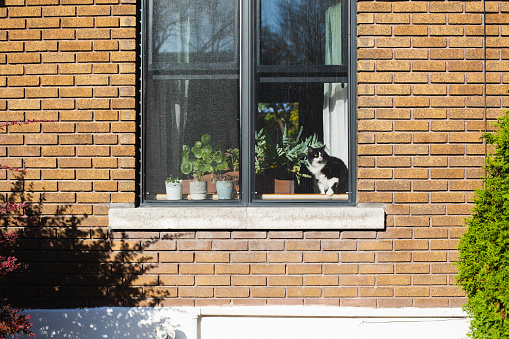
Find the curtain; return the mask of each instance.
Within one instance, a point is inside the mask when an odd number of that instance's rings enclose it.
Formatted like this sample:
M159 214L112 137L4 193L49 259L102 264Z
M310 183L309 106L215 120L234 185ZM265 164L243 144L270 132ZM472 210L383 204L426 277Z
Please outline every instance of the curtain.
M348 88L346 83L325 83L324 88L323 121L324 139L324 143L330 154L341 159L348 165ZM341 3L329 8L326 13L325 65L342 65L342 40Z

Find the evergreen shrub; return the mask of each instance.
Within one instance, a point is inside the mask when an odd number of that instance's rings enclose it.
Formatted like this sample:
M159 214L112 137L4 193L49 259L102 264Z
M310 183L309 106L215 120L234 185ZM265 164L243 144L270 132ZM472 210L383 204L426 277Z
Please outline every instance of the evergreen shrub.
M483 179L484 187L476 191L472 216L465 221L468 229L461 239L458 246L459 252L457 284L465 290L468 300L464 308L471 317L471 326L469 336L476 339L487 338L493 339L500 338L509 338L509 190L509 110L499 119L496 125L500 128L494 133L486 133L484 137L486 142L494 146L494 153L487 157L485 166L486 174Z

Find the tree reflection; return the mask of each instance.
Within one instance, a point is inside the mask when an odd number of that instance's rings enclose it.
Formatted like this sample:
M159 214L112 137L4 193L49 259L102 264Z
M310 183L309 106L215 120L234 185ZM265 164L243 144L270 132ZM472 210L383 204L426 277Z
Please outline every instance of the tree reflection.
M326 11L333 6L339 4L339 0L262 0L261 7L262 14L261 35L261 50L262 64L267 65L321 65L325 64Z
M153 3L151 27L152 49L152 56L159 62L183 63L196 62L220 62L233 61L235 44L235 25L236 17L234 0L207 1L157 0Z

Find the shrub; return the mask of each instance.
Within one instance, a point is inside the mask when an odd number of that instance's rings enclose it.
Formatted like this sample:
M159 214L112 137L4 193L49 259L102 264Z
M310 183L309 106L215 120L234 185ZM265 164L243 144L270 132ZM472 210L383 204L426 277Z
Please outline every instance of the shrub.
M466 291L468 300L464 308L469 314L471 318L471 327L470 338L509 338L509 198L509 111L495 124L500 128L497 132L485 134L486 143L494 145L494 152L486 159L484 183L484 188L476 191L472 215L466 222L468 229L459 242L459 254L457 283Z
M15 334L22 333L31 337L35 337L35 334L30 331L31 323L29 322L30 316L22 314L20 309L14 308L10 306L7 299L2 297L0 300L0 339L4 339L8 336L14 336ZM21 265L15 256L5 256L0 254L0 280L3 280L6 274L19 269ZM5 215L28 206L27 202L14 202L6 201L0 204L0 218ZM16 233L0 231L0 250L12 244L17 238ZM40 121L28 120L24 121L4 122L0 123L0 128L12 125L26 124ZM15 168L4 165L0 165L0 169L19 172L25 174L25 170L19 168Z
M29 330L32 325L29 321L31 317L28 315L21 314L19 309L10 306L7 299L3 298L0 301L0 338L3 339L7 336L19 333L23 333L34 338L36 336ZM7 273L17 270L21 265L15 257L11 256L0 256L0 279L3 279ZM9 245L16 239L16 235L11 232L0 232L0 246L4 247ZM0 205L0 211L4 208L5 204Z

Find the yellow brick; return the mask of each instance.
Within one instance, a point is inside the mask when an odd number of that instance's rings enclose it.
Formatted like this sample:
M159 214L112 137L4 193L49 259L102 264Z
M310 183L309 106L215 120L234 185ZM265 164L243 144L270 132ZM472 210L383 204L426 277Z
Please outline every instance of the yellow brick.
M79 63L96 62L106 62L110 61L110 54L107 52L79 52L81 53L77 53L77 60Z
M415 71L436 72L442 72L446 70L446 62L444 61L424 61L418 60L420 61L412 61L412 70Z
M454 48L483 48L484 43L483 38L479 37L480 38L468 37L450 37L449 40L449 47Z
M24 40L22 41L31 40L40 40L41 38L41 31L39 30L13 30L9 31L9 38L11 41L16 40Z
M109 6L100 5L96 5L94 6L78 6L78 16L91 16L95 17L100 16L109 16L111 12L111 7Z
M395 73L394 76L394 82L397 83L408 83L412 84L417 83L427 83L428 81L428 74L424 73Z
M405 13L391 14L380 13L375 15L375 20L377 24L406 24L410 23L410 14Z
M42 32L43 40L57 40L74 39L75 37L75 31L71 29L61 29L63 28L56 30L43 30Z
M410 85L379 85L376 87L376 91L378 95L409 95L411 90L411 89Z
M42 53L42 59L43 63L70 63L75 62L75 55L72 53L62 53L52 52L48 52L46 53Z
M90 41L60 41L59 44L60 50L64 52L67 51L91 51L92 49L92 42Z
M45 17L56 17L71 16L75 16L76 12L76 11L75 7L71 6L53 6L49 7L44 7L43 9L43 13Z
M71 18L67 18L65 17L61 19L62 28L77 28L94 27L94 18L83 17L77 18L75 17Z
M412 23L415 24L445 24L446 22L446 15L444 14L424 14L416 13L412 15Z
M12 77L12 76L7 78L7 82L8 86L18 87L37 86L40 84L40 78L37 76L30 76Z
M23 29L26 27L25 24L25 20L24 18L14 19L8 19L2 18L4 19L0 20L0 29Z
M410 61L388 61L382 60L376 62L376 70L381 72L386 71L410 71Z
M359 25L357 29L357 32L358 36L388 36L392 35L392 31L390 26L388 25Z
M57 74L57 65L25 65L25 73L28 75L46 75Z
M367 12L367 13L386 12L391 12L391 5L390 3L378 2L360 2L357 7L358 13L362 13Z
M37 110L41 109L41 102L40 100L32 99L27 99L21 100L9 100L8 103L8 108L12 110Z
M25 89L26 97L29 98L54 98L58 97L58 89L56 88L27 88Z
M41 7L13 7L9 9L9 17L13 18L18 17L41 17L42 13Z
M430 36L463 36L464 34L464 30L463 26L453 26L443 25L445 26L439 25L435 25L437 26L430 26L429 28L430 32ZM458 47L456 46L450 45L450 47Z
M431 85L427 84L429 85L414 85L413 88L413 94L416 95L446 95L447 93L447 86L445 85Z
M116 17L99 17L95 18L96 27L120 27L120 19Z
M51 28L59 28L60 26L60 19L58 18L36 18L32 19L27 19L27 26L29 29L40 28L46 28L44 29Z

